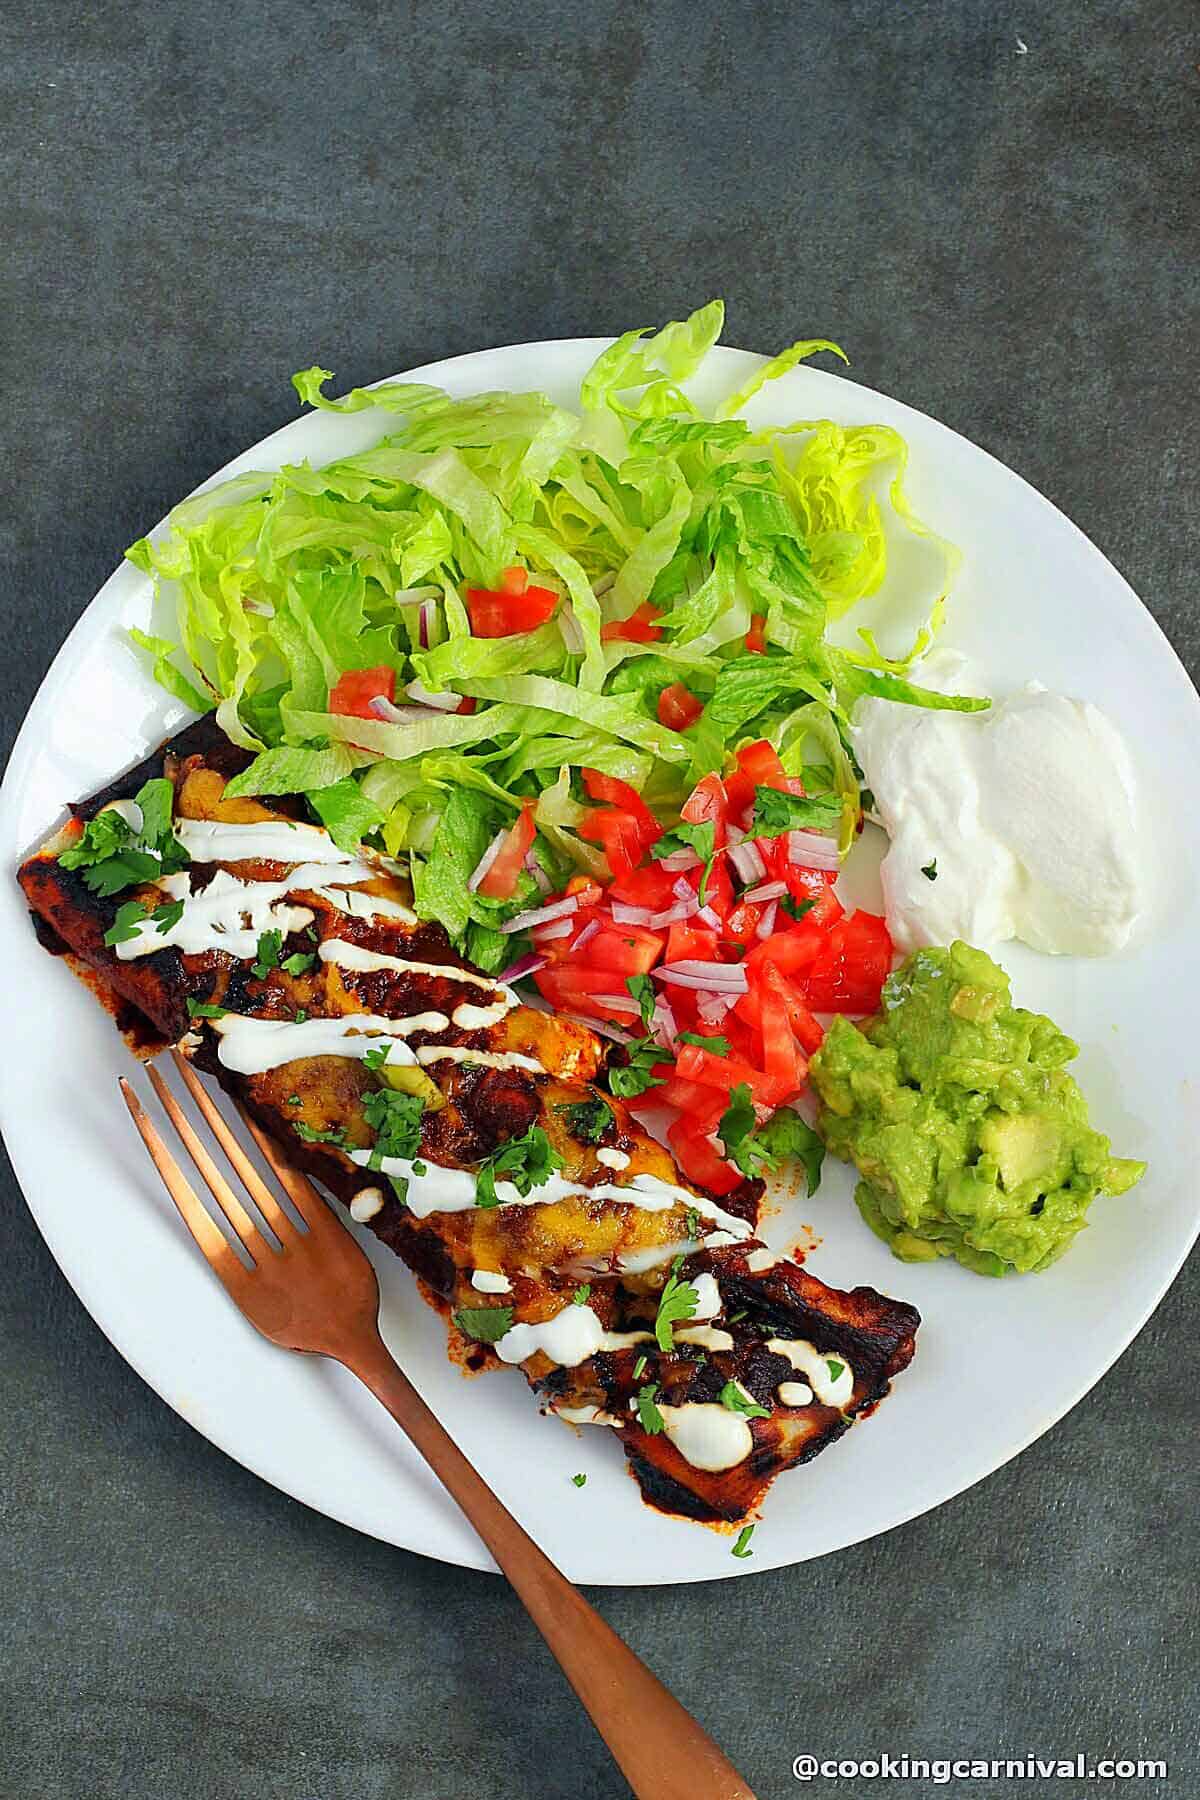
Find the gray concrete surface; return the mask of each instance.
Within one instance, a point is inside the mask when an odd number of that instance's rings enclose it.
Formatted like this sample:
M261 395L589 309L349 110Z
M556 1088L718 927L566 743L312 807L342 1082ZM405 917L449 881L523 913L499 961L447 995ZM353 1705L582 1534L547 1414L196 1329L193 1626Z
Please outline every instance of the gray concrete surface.
M1196 139L1200 95L1195 13L1185 0L918 4L528 4L95 0L88 7L12 0L0 19L5 291L0 529L3 727L8 741L59 643L127 542L197 480L292 413L287 376L316 357L335 367L340 386L479 345L651 323L722 292L732 341L762 348L813 330L850 344L858 376L958 426L1046 490L1130 576L1191 666L1200 668ZM374 1800L611 1799L623 1785L503 1586L361 1540L264 1487L194 1435L120 1361L65 1287L6 1172L0 1182L0 1792L6 1800ZM1200 1300L1194 1262L1114 1372L1053 1434L975 1491L878 1541L828 1560L712 1588L598 1593L599 1608L726 1744L764 1800L793 1793L792 1755L1110 1753L1171 1758L1170 1794L1196 1795L1195 1386ZM938 1786L919 1780L871 1785L913 1795L1055 1791L1043 1783ZM867 1784L814 1782L808 1793L863 1795Z

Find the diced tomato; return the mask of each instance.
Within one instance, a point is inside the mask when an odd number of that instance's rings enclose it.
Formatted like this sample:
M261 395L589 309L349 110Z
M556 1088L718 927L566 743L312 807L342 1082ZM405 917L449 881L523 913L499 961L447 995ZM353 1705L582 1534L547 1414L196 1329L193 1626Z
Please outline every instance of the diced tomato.
M688 1118L680 1118L667 1130L668 1142L685 1177L697 1186L717 1195L730 1193L741 1184L743 1178L738 1170L721 1156L708 1141L708 1133L703 1128L694 1126Z
M788 1095L798 1092L807 1075L807 1062L800 1052L791 1028L786 1003L769 980L765 980L760 990L760 1026L763 1050L763 1062L766 1073L781 1084Z
M460 701L456 709L457 715L470 715L474 714L477 708L477 700L471 696L464 696Z
M638 1025L636 1003L622 991L623 981L613 971L581 969L576 963L549 966L537 971L533 978L541 994L555 1009L613 1022L628 1029Z
M659 696L657 711L659 722L668 728L680 732L686 730L700 718L704 710L702 702L682 683L673 683L663 689Z
M809 917L784 932L776 931L771 937L757 944L747 955L745 965L749 973L769 960L789 975L812 966L827 948L827 933L810 923Z
M654 1091L656 1099L675 1108L694 1124L710 1131L728 1105L728 1098L713 1087L682 1079L672 1070L663 1087Z
M535 836L534 804L528 803L522 807L517 819L507 835L496 857L478 886L478 893L487 898L504 900L512 897L527 853Z
M723 825L727 808L726 794L721 780L714 774L708 774L697 784L681 809L682 818L689 823L701 823L710 821L719 826ZM717 842L724 841L719 836Z
M622 925L609 922L593 935L579 953L585 967L613 971L620 977L616 985L620 989L626 977L648 973L659 959L663 945L662 935L636 925Z
M591 812L579 825L579 835L589 841L599 844L604 850L612 876L618 881L631 874L642 859L643 843L637 819L630 812L614 807L604 807Z
M734 773L725 778L729 815L739 821L751 810L754 799L754 789L758 786L768 786L783 790L788 790L788 780L779 757L769 742L764 739L742 747L736 754L737 767Z
M648 643L659 641L663 634L662 628L654 622L661 616L661 610L648 601L643 603L625 619L608 623L603 626L600 634L602 642L625 641Z
M663 834L663 828L645 804L640 795L629 783L591 768L584 767L581 772L584 787L590 798L612 804L634 816L642 843L647 848Z
M614 881L609 890L611 897L628 905L645 907L654 912L666 910L672 905L674 898L674 885L677 875L662 868L661 864L654 863L634 870Z
M745 637L744 646L747 652L753 654L765 654L767 647L765 632L766 622L766 615L760 614L752 614L750 624L750 628Z
M678 1073L682 1078L717 1088L728 1094L736 1086L744 1083L750 1087L752 1097L755 1101L772 1107L785 1095L777 1079L737 1057L718 1055L691 1044L681 1045L677 1059Z
M569 878L564 895L576 897L581 908L593 905L599 901L604 891L600 885L588 876L576 875Z
M869 1013L878 1009L881 989L892 959L892 944L884 919L862 912L839 920L826 935L822 956L794 976L795 984L814 1011Z
M762 912L762 907L758 903L741 901L732 909L724 924L722 935L725 939L738 943L745 949L753 945Z
M514 565L505 568L501 574L500 591L505 594L516 595L524 593L528 585L528 570L518 565Z
M377 715L372 711L370 701L380 697L393 701L395 692L396 672L391 666L381 665L371 668L351 670L341 675L329 695L328 709L332 714L374 719Z
M774 992L784 1006L791 1029L804 1051L811 1055L821 1046L824 1032L795 986L780 970L773 961L762 964L760 987Z
M702 924L698 925L692 920L673 923L670 927L665 959L667 963L689 960L706 961L716 961L718 957L718 941L716 932Z
M559 600L558 594L551 589L527 585L519 592L467 589L466 602L473 636L485 638L496 638L529 632L546 622L554 612Z
M844 911L833 890L836 872L812 869L789 864L783 873L791 898L800 905L809 900L814 903L801 922L827 928L844 916ZM789 915L782 911L777 916L777 927L784 930L788 927Z

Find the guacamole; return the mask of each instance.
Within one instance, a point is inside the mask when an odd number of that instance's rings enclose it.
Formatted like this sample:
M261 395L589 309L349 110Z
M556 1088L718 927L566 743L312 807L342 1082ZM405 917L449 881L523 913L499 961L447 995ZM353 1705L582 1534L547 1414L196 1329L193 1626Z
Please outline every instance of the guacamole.
M1089 1126L1087 1103L1065 1066L1079 1049L1049 1018L1011 1006L1009 977L983 952L958 941L950 947L919 950L889 977L883 989L881 1012L860 1028L839 1016L810 1064L810 1080L823 1105L817 1125L830 1152L855 1164L861 1176L855 1198L865 1220L902 1260L926 1260L949 1254L976 1272L992 1275L1043 1269L1067 1248L1097 1193L1122 1194L1142 1177L1145 1163L1111 1157L1109 1139Z

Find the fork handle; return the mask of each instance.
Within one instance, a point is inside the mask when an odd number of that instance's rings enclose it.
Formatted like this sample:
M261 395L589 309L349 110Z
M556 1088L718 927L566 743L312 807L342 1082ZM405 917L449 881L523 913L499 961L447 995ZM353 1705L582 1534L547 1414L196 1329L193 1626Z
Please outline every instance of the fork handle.
M511 1583L639 1800L756 1800L752 1791L707 1733L568 1581L493 1493L394 1361L378 1334L339 1357L390 1413L459 1506Z

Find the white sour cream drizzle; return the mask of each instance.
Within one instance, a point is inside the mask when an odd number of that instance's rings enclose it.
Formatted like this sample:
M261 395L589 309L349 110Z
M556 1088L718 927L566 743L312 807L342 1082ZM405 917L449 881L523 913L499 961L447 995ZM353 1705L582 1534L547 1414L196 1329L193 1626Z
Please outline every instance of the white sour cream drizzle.
M344 881L374 879L379 870L354 854L341 850L323 828L305 823L272 820L243 824L178 818L173 826L174 834L193 862L264 860L293 864L306 863L326 867L341 865Z
M741 1238L753 1237L753 1227L718 1208L713 1202L647 1174L637 1174L629 1184L600 1183L590 1186L555 1176L523 1197L512 1183L501 1180L495 1184L500 1206L551 1204L574 1197L608 1200L658 1213L679 1204L712 1219ZM425 1218L436 1212L462 1212L476 1208L476 1178L470 1171L446 1168L420 1159L421 1174L416 1172L417 1164L405 1158L384 1157L381 1173L408 1181L407 1205L416 1218ZM354 1161L365 1167L372 1153L364 1149L348 1153Z
M503 996L497 1002L485 1007L479 1007L467 1002L460 1003L454 1010L451 1016L454 1024L461 1029L470 1031L486 1029L500 1022L511 1008L512 1000Z
M597 1161L607 1167L616 1171L622 1170L629 1165L631 1158L627 1154L616 1149L604 1147L597 1150L596 1155Z
M551 1319L535 1324L520 1323L512 1326L495 1344L496 1353L504 1363L518 1364L540 1351L559 1367L574 1367L601 1351L616 1351L647 1340L652 1336L649 1332L609 1333L591 1306L570 1303Z
M804 1382L783 1381L776 1389L777 1398L782 1405L792 1408L802 1408L808 1406L813 1400L813 1390Z
M511 1283L507 1277L497 1272L478 1269L471 1274L471 1284L477 1291L495 1294L511 1292Z
M468 1046L433 1045L420 1047L416 1053L417 1059L423 1067L442 1061L449 1061L461 1064L471 1064L498 1069L515 1069L541 1074L549 1073L541 1062L518 1052L490 1052L473 1049Z
M218 1056L223 1066L243 1075L257 1075L304 1058L330 1055L362 1061L370 1051L387 1048L389 1061L398 1065L416 1065L417 1055L402 1039L410 1032L442 1029L448 1022L444 1014L433 1012L398 1021L371 1014L353 1014L330 1018L314 1018L300 1022L263 1019L228 1013L209 1022L220 1037Z
M367 1187L360 1190L351 1200L349 1209L352 1217L356 1222L366 1223L381 1211L386 1201L381 1189L375 1187Z
M489 978L456 966L413 961L382 953L339 939L328 939L319 946L320 960L353 972L388 971L419 974L470 984L506 997L506 1010L519 1004L517 997L510 989Z
M663 1420L665 1433L686 1461L694 1467L709 1472L717 1472L736 1466L753 1451L753 1436L747 1419L717 1402L687 1402L677 1407L660 1402L656 1403Z
M854 1377L850 1366L840 1354L821 1354L808 1341L771 1338L766 1341L765 1347L768 1351L785 1358L794 1370L804 1375L822 1404L841 1408L848 1404L853 1395ZM840 1366L841 1372L835 1379L829 1366L831 1360ZM784 1400L784 1404L799 1405L809 1403L801 1400ZM778 1391L783 1400L783 1387ZM783 1386L804 1385L785 1383Z
M723 1304L717 1282L711 1273L705 1272L690 1279L690 1285L694 1288L697 1297L695 1309L690 1316L692 1320L699 1322L718 1316L722 1312Z
M126 962L172 946L187 955L219 950L242 961L256 957L260 933L276 929L286 935L309 926L314 916L309 909L286 904L291 883L245 883L222 868L202 892L192 894L190 876L185 872L165 876L156 884L171 900L184 904L180 917L164 931L150 919L139 920L134 937L115 945L118 959Z
M706 1350L715 1352L732 1350L734 1343L732 1335L724 1330L707 1325L676 1327L675 1334L675 1342L693 1344Z
M621 1430L626 1422L604 1411L600 1407L592 1406L573 1407L567 1406L558 1406L553 1408L554 1416L570 1424L608 1426Z

